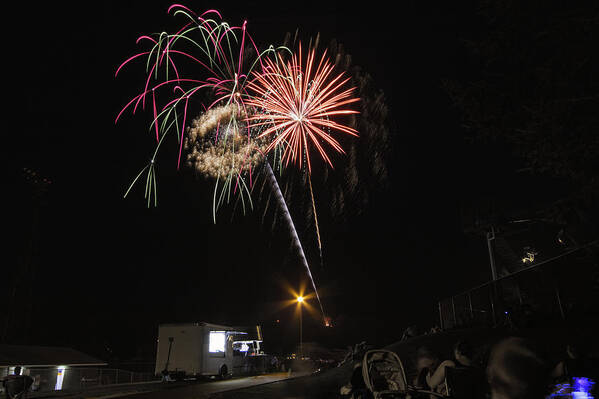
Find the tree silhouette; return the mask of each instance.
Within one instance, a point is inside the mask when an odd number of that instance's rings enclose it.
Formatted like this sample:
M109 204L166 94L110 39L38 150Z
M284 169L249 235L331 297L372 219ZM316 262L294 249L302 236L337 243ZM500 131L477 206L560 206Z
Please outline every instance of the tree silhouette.
M519 172L545 176L561 182L557 200L541 211L544 216L560 223L592 225L597 223L597 209L599 186L599 90L597 46L599 37L599 14L597 2L589 1L571 3L555 1L540 1L522 2L507 0L482 0L479 4L477 23L482 24L468 37L464 37L463 42L468 54L468 71L461 77L445 81L444 85L463 119L463 124L471 139L479 142L504 144L524 163Z

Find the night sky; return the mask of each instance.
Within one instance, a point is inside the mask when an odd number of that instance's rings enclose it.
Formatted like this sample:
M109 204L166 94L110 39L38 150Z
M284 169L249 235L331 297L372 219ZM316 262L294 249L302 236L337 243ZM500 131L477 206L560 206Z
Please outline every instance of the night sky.
M131 66L115 80L115 67L139 49L134 40L140 35L176 28L176 19L165 13L171 2L104 2L90 7L48 3L38 6L14 4L4 18L20 22L5 38L11 50L4 56L12 103L4 133L11 180L4 193L12 202L6 212L14 223L11 245L18 260L26 254L35 212L30 189L22 178L22 168L30 168L52 181L40 206L29 295L24 288L19 295L32 299L31 326L12 339L14 343L69 346L103 357L152 357L158 323L204 321L235 325L262 324L273 348L289 350L293 346L298 323L292 308L278 306L292 296L286 289L306 284L305 273L290 243L287 231L279 222L274 229L272 213L263 223L261 210L245 215L225 208L214 226L211 214L212 183L181 169L167 156L158 168L158 208L146 208L141 184L124 200L123 194L138 171L146 164L153 145L148 129L151 113L128 114L115 126L114 120L121 107L138 92L140 65ZM530 203L542 196L546 181L513 177L521 162L500 145L472 144L464 138L459 115L442 86L443 80L473 73L460 38L480 29L474 4L400 2L397 9L366 1L362 8L283 2L276 4L249 1L237 6L229 2L183 2L197 12L216 7L231 24L241 24L245 18L258 46L281 43L285 34L298 28L305 38L320 32L323 43L335 38L384 92L389 112L390 151L388 159L389 186L374 192L367 204L345 204L352 217L340 222L324 216L321 226L325 266L320 266L313 229L300 231L326 309L339 326L325 331L315 319L305 315L304 341L316 340L341 347L364 339L380 345L395 341L408 325L433 326L437 300L487 280L490 274L484 238L463 233L461 211L478 198L494 197L498 203ZM522 199L521 188L539 185L535 193Z

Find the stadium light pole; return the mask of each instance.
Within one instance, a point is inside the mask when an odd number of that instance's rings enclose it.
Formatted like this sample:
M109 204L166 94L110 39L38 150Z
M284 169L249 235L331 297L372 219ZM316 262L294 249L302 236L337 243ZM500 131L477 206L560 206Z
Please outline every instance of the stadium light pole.
M300 360L303 356L302 337L302 307L304 300L303 296L299 296L298 295L297 300L299 307L299 316L300 336Z

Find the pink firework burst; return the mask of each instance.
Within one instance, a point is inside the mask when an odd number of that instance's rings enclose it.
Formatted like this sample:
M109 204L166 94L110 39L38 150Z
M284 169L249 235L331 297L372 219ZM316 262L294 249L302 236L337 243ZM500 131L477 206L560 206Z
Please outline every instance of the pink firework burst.
M342 115L356 114L359 112L345 107L360 100L352 95L355 87L343 89L349 79L344 73L334 74L334 65L326 58L326 50L316 65L314 49L308 51L308 55L304 63L300 44L299 55L293 54L290 60L284 61L279 53L274 60L269 58L264 61L264 70L260 73L255 73L254 77L247 87L253 93L245 103L257 110L248 117L252 128L264 129L257 137L274 136L267 149L267 153L279 144L284 144L283 159L287 165L291 161L301 167L304 156L310 173L311 167L309 148L314 146L324 161L332 167L332 163L323 146L324 142L340 153L344 153L342 146L330 133L336 131L358 137L358 132L353 128L334 121L333 118Z

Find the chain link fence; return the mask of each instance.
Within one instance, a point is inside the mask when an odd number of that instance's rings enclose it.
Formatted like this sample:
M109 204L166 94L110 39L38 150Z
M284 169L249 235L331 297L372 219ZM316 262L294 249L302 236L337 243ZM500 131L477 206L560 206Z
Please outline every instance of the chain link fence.
M22 373L31 376L34 380L31 390L35 392L45 392L57 390L78 390L98 386L121 384L129 384L152 381L156 379L153 373L145 372L136 372L119 369L83 367L44 367L40 368L24 368ZM8 373L8 369L4 369L1 374L4 378Z
M467 291L439 301L438 308L441 328L446 330L456 328L505 325L506 326L531 327L537 325L568 320L585 319L599 311L599 273L596 257L586 248L579 248L479 286Z

